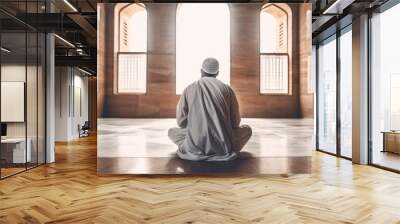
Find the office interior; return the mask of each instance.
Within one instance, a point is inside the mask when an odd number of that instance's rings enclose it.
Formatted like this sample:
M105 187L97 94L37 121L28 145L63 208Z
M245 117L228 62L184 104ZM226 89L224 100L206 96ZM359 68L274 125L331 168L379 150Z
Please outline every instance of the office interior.
M276 176L213 178L192 176L181 179L173 177L102 176L97 174L98 136L109 133L96 130L104 124L102 118L112 118L111 114L117 113L124 125L124 119L134 119L133 131L140 132L141 119L165 119L161 115L168 117L163 124L166 128L173 124L176 103L179 98L176 86L175 74L169 74L166 70L175 68L175 56L171 53L153 56L153 60L163 56L158 65L146 69L155 74L152 85L145 82L145 88L158 92L152 96L138 96L137 107L130 107L123 111L118 110L130 97L112 101L100 100L115 97L118 86L109 86L110 82L100 78L105 59L98 56L99 52L113 51L97 40L99 31L110 28L99 22L99 11L117 1L99 0L2 0L0 4L0 61L1 101L0 190L1 194L0 217L12 223L27 217L35 217L39 220L56 221L71 220L76 222L97 217L100 222L112 221L116 214L128 220L146 223L153 221L178 223L183 220L206 222L206 214L213 214L212 219L230 222L234 219L239 223L256 221L220 201L223 195L233 201L240 200L256 206L251 197L242 197L233 185L250 183L242 188L249 194L270 189L286 195L269 198L277 208L284 208L281 214L269 206L267 213L277 219L289 217L296 221L396 223L400 218L397 212L400 206L395 198L399 195L400 151L400 68L396 54L400 49L400 32L394 28L400 20L400 4L394 0L363 1L341 0L280 1L276 4L310 3L311 37L310 58L300 57L296 62L311 71L288 84L288 89L297 93L296 102L279 97L269 106L279 108L275 110L259 110L264 103L244 97L242 103L246 113L262 113L272 127L282 127L287 118L301 120L308 130L290 129L291 124L285 123L287 130L297 130L286 135L287 138L297 137L296 132L306 133L312 147L304 149L311 167L308 174L296 175L288 173ZM145 203L137 203L138 195L151 197L150 204L163 194L192 189L198 190L203 204L211 203L221 209L219 214L201 210L203 215L186 219L174 209L163 208L175 215L169 216L162 212L149 214L145 210L155 206L146 207ZM147 208L138 211L143 217L132 216L117 209L101 214L100 210L91 210L95 216L89 216L86 209L66 208L77 204L45 204L59 208L66 214L59 217L28 212L22 215L6 205L11 205L34 208L43 206L29 200L31 194L40 197L44 184L46 190L57 192L48 196L49 200L74 200L92 203L89 197L105 197L112 206L129 210L133 206ZM154 42L156 48L175 49L174 32L164 29L171 21L165 19L158 29L170 42ZM246 91L247 85L258 93L261 80L244 77L239 80L231 77L231 84L243 84L242 90ZM169 10L152 8L160 17L175 20L176 2ZM230 34L244 35L236 44L247 50L246 34L260 35L246 30L230 30ZM256 11L273 2L253 1L250 3L228 3L242 10L249 4L257 4ZM259 77L259 45L255 50L258 54L253 58L254 76ZM115 193L117 189L131 193L123 196L130 199L122 202L107 191ZM156 136L153 143L163 143L169 139L153 131ZM282 145L288 146L283 150L297 152L293 143L277 145L278 152ZM111 171L125 166L117 167L114 160L104 164ZM169 202L187 200L174 195L165 200ZM93 205L85 204L85 208L93 206L108 207L95 199ZM179 166L185 170L185 165L177 161L173 167L174 173ZM245 60L247 52L235 55L237 60ZM232 194L213 195L223 188ZM167 89L158 88L161 82L171 83ZM305 208L291 205L301 199ZM252 118L247 120L256 126L262 124ZM157 124L148 123L148 128L155 131ZM200 205L187 203L194 209L200 209ZM143 85L137 84L136 91L143 91ZM233 217L234 211L247 218ZM126 4L147 4L149 0ZM244 69L238 66L230 67L231 71ZM32 190L24 189L24 185L32 184ZM155 21L148 13L148 24ZM231 55L235 53L230 37ZM268 145L268 139L260 139L261 143ZM275 168L281 163L274 161L271 166ZM147 53L156 53L147 45ZM223 213L223 205L232 213ZM316 203L327 210L314 208ZM149 163L139 160L137 166ZM298 188L299 182L309 187ZM154 164L166 164L154 159ZM77 197L79 191L87 197ZM262 217L263 212L253 210ZM297 122L291 127L300 127ZM293 24L301 24L297 19ZM60 186L57 181L65 181Z
M50 27L42 24L47 20L39 16L48 14L51 8L53 13L61 12L64 8L56 7L65 3L46 1L1 1L1 22L0 26L1 50L1 139L1 156L0 175L1 179L20 173L41 165L55 161L54 150L54 143L77 140L90 132L95 133L96 123L95 114L89 114L95 112L96 80L93 70L96 66L95 59L88 57L88 51L92 50L87 43L74 43L80 46L82 51L79 50L61 34L53 33L50 38L49 33L61 28L56 25ZM84 62L79 66L71 66L68 57L74 57L89 58L94 64ZM75 32L68 32L72 36L78 38L84 38ZM94 121L90 126L90 118Z

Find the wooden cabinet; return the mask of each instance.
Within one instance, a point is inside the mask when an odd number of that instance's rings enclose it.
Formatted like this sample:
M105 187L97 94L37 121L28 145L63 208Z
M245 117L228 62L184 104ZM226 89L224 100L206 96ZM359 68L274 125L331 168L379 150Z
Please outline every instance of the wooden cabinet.
M398 154L400 154L400 132L398 131L394 132L382 132L383 134L383 152L390 152Z

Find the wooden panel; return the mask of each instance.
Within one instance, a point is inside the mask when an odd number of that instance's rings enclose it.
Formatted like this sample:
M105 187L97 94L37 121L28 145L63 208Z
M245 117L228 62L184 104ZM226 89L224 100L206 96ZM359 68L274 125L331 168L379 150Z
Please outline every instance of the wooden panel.
M297 41L296 37L297 29L297 24L292 23L292 52L289 52L289 59L290 63L289 74L292 80L292 84L291 95L261 95L259 91L260 87L259 40L260 31L259 26L259 14L262 4L244 4L235 4L231 6L231 24L232 28L231 47L232 54L231 58L232 62L231 79L232 86L238 97L242 116L247 117L298 117L298 70L293 62L296 61L295 49ZM292 5L292 10L293 18L296 18L296 5Z
M106 25L105 27L107 16L105 4L97 4L97 8L99 17L97 36L98 34L97 45L97 109L99 116L103 116L105 96L105 81L106 65L105 60L107 53L105 50L106 44L105 44L107 36L106 33Z
M97 107L96 103L97 93L97 78L95 77L90 77L88 80L88 103L89 101L88 109L88 113L89 111L88 117L90 125L90 129L92 132L96 132L97 130Z
M309 88L311 84L309 79L309 75L311 75L311 61L312 61L311 57L312 53L311 42L311 18L307 18L306 13L307 15L307 10L311 10L311 4L302 4L300 7L300 12L303 16L299 17L299 32L302 32L299 38L300 63L300 103L301 117L313 118L314 114L314 104L313 93L310 93Z
M176 4L146 4L148 16L148 74L147 93L144 95L115 94L114 83L114 75L116 74L115 59L116 52L115 49L113 35L103 35L103 38L109 38L106 42L106 59L105 74L98 74L105 76L105 94L103 98L103 93L99 93L99 98L105 99L103 114L104 117L175 117L175 109L178 98L175 94L175 16ZM107 16L113 17L114 9L112 4L106 4ZM115 31L115 22L111 19L107 19L107 29ZM100 88L99 91L104 91Z
M388 152L392 152L395 153L400 154L400 133L395 133L385 132L384 135L384 151Z

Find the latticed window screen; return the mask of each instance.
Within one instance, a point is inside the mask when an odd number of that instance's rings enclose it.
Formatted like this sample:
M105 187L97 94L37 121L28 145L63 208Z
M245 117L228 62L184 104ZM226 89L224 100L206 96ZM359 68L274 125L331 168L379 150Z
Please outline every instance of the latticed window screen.
M284 47L286 42L285 33L285 27L283 23L280 23L279 26L279 48L283 48Z
M128 25L126 21L124 22L123 23L123 28L122 32L123 38L123 42L124 46L128 46Z
M118 93L146 93L146 53L119 53L118 60Z
M260 84L260 92L264 94L273 93L283 94L287 94L289 89L288 70L288 54L282 54L281 55L275 54L261 54L260 61L260 73L261 77Z

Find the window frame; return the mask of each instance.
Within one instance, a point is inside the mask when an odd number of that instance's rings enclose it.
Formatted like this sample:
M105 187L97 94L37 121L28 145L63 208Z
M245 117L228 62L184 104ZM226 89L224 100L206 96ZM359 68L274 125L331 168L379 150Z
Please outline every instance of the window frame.
M368 41L368 71L367 69L368 77L368 128L367 126L368 132L368 153L368 161L367 165L379 168L385 170L397 173L400 173L399 169L377 162L374 159L374 134L373 125L374 113L373 109L374 105L374 101L373 97L375 92L373 85L374 72L374 57L375 49L374 45L376 30L374 33L375 28L373 23L375 18L374 17L385 12L393 7L397 6L400 3L397 1L389 0L381 5L375 8L369 12L367 35Z
M143 8L147 15L147 10L145 4L143 3L125 3L126 5L125 5L119 9L118 8L117 38L116 38L118 42L117 45L117 49L115 54L116 56L116 63L114 63L116 67L116 74L114 77L114 94L117 95L147 95L149 90L148 83L149 78L148 77L149 73L148 72L148 42L149 37L148 32L148 18L146 15L146 51L144 52L138 52L140 51L132 52L120 51L121 47L121 41L120 43L121 33L121 12L125 9L133 5L136 5ZM145 54L146 58L146 62L145 83L145 87L144 92L120 92L119 89L119 58L120 54L134 54L132 55L141 54ZM120 3L120 4L124 4L124 3Z
M315 145L316 151L325 153L334 156L348 160L352 161L352 158L343 155L341 145L342 147L341 138L341 130L342 130L340 114L341 112L340 108L341 102L341 92L340 88L341 82L341 66L340 62L341 58L340 50L341 36L348 32L352 32L352 20L343 20L343 25L335 30L335 31L319 39L317 38L315 43L316 49L316 84L315 88L316 112L316 143ZM319 125L320 119L318 115L319 113L319 105L321 102L319 89L320 81L321 83L319 69L320 65L319 61L320 55L318 50L322 44L325 44L331 41L336 41L336 52L335 50L336 58L335 62L336 64L336 126L336 152L332 153L320 147L319 140Z
M283 8L278 5L281 4L286 4L289 9L291 10L289 5L285 3L266 3L261 6L259 17L259 57L259 94L262 95L274 95L287 96L292 95L292 87L291 83L292 79L291 64L291 55L292 49L291 45L289 48L289 41L293 40L291 35L289 38L289 29L292 25L292 23L289 23L289 13ZM275 7L282 11L286 16L286 51L285 53L279 52L262 52L261 49L261 14L264 13L263 11L269 7ZM261 69L261 63L262 57L263 55L278 56L276 55L287 56L287 82L288 89L287 87L287 92L283 93L276 92L266 93L261 91L261 82L262 78Z

